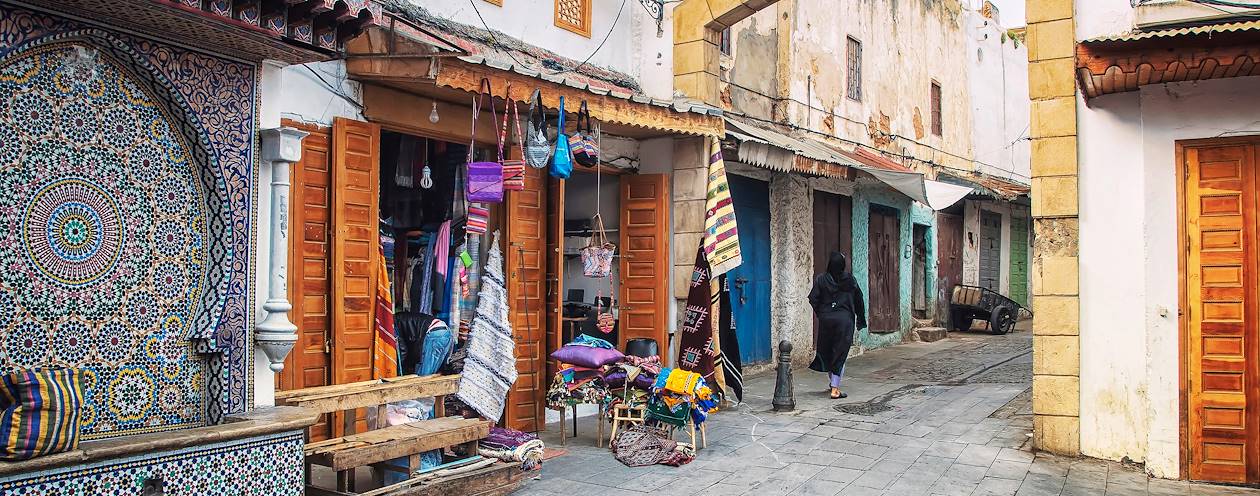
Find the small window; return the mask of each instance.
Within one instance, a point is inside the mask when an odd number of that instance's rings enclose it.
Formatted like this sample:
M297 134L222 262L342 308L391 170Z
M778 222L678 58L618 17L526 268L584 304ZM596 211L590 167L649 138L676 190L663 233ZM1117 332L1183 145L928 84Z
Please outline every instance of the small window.
M847 98L857 101L861 101L862 97L862 47L861 42L852 37L847 37Z
M721 53L728 56L732 54L731 39L731 28L728 27L721 31L720 42L719 46Z
M555 25L562 28L588 38L591 36L591 0L555 0Z
M930 102L931 106L931 131L933 135L940 136L943 134L942 110L942 95L940 83L933 81L931 84Z

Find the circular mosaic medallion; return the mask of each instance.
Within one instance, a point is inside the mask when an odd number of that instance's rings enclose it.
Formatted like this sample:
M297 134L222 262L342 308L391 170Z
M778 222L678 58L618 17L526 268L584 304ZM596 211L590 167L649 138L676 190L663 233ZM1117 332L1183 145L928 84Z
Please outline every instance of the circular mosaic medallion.
M124 235L117 204L103 189L86 180L78 178L68 178L55 181L45 186L33 196L23 217L23 244L30 259L43 275L64 285L81 286L97 280L110 271L117 261Z

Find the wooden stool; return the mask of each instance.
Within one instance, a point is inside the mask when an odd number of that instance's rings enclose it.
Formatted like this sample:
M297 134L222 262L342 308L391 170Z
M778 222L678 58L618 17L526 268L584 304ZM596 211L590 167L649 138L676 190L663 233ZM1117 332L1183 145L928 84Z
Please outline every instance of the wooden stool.
M701 424L699 428L701 444L696 444L696 437L697 427L693 420L689 418L687 422L687 432L688 432L691 444L695 449L707 448L707 435L705 425ZM671 427L670 432L671 438L678 429L677 427Z
M623 402L613 405L609 414L612 418L612 425L610 439L610 448L623 422L634 425L644 423L646 419L646 405L628 405Z
M604 417L605 413L602 407L598 404L594 404L598 408L597 417L598 430L597 439L597 446L602 448L602 440L604 429ZM561 446L567 446L567 439L565 427L566 408L562 407L558 409L560 420L559 424L561 437ZM577 437L577 424L578 420L577 409L578 404L569 405L573 413L573 436Z

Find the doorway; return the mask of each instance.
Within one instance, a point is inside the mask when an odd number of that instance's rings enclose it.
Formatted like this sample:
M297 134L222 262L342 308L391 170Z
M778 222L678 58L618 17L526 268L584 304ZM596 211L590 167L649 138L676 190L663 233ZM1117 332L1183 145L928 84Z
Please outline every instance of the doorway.
M913 260L912 267L912 314L915 319L927 319L928 302L927 285L928 278L927 271L928 249L927 236L928 226L914 223L912 231Z
M937 213L937 275L935 320L940 324L944 324L948 328L953 328L948 321L950 317L949 306L950 297L955 286L962 284L963 278L963 216L957 214Z
M826 271L830 255L834 251L838 251L846 256L852 265L852 197L815 190L814 195L813 212L814 256L813 273L816 276ZM818 331L817 316L813 320L813 339L816 346Z
M1260 363L1257 356L1257 241L1257 193L1256 167L1260 140L1254 138L1201 140L1177 143L1177 176L1183 179L1179 204L1180 229L1185 250L1179 256L1181 276L1182 394L1185 406L1182 430L1183 470L1191 480L1244 483L1260 483L1260 410L1260 388Z
M981 236L979 278L980 286L995 291L1002 292L1000 288L1001 262L1002 215L981 209Z
M740 227L739 232L742 264L728 272L727 278L731 291L732 312L743 365L769 362L771 358L770 311L771 268L770 263L770 227L769 186L766 182L731 174L729 178L733 204Z
M868 285L870 292L869 328L872 333L890 333L900 330L900 262L901 256L899 211L893 208L872 204L869 213L869 264Z
M607 340L618 345L619 326L615 324L610 328L600 329L596 322L598 314L609 312L616 316L620 300L618 296L620 277L619 263L612 263L608 277L590 277L585 274L581 254L582 250L593 245L602 245L600 236L606 236L608 241L620 247L620 182L619 175L582 173L580 168L565 183L563 209L564 230L562 284L564 289L560 345L566 344L582 334ZM598 213L603 229L598 226L594 217ZM620 253L612 255L614 262L619 262Z

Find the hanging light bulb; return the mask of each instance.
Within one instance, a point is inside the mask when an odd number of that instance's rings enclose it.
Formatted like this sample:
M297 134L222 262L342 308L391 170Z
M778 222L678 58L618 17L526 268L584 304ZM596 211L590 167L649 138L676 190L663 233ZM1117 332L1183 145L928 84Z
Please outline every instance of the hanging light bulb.
M433 101L431 113L429 115L429 121L434 124L438 123L440 118L438 112L436 101Z

